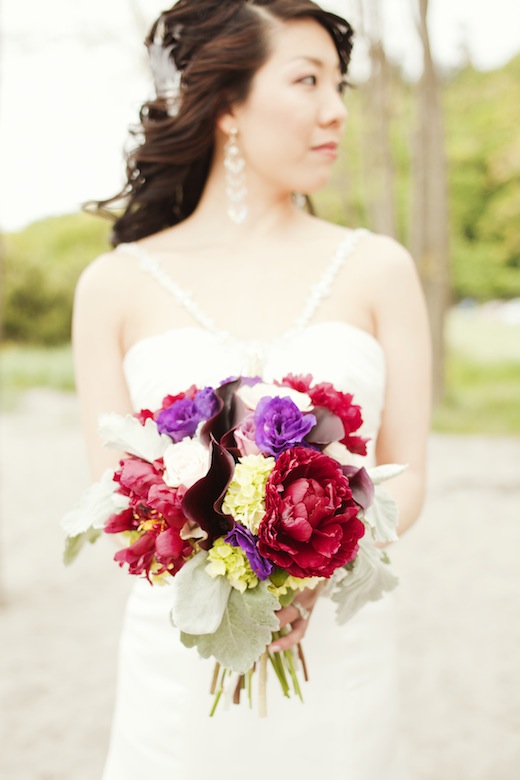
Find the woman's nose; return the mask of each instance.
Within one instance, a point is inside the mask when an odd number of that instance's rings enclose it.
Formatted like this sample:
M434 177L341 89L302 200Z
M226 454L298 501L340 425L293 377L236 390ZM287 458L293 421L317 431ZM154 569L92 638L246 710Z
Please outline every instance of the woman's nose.
M345 105L343 96L335 87L328 91L323 103L321 115L323 125L337 124L341 126L344 124L348 116L348 111Z

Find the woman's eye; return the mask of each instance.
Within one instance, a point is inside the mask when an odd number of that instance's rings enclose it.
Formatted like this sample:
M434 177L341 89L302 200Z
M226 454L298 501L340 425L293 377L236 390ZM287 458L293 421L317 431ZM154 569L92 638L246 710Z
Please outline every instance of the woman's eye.
M315 86L317 83L317 77L313 75L310 75L300 79L300 83L307 84L305 85Z
M345 95L347 91L348 87L348 84L344 81L342 81L338 83L338 87L337 87L339 95Z

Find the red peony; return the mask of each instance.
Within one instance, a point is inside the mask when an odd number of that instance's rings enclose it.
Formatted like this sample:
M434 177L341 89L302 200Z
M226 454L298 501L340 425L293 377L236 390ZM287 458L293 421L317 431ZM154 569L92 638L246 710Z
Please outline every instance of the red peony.
M301 375L295 376L290 374L282 380L283 385L289 386L294 389L308 394L314 406L326 408L342 420L345 436L340 440L350 452L363 456L367 454L366 444L368 440L351 434L360 428L363 422L360 406L353 403L353 394L344 393L335 389L331 383L320 383L314 386L311 385L312 375Z
M152 464L132 457L121 461L120 468L115 475L115 479L120 485L118 492L129 497L131 507L110 517L105 525L105 533L137 532L139 536L129 547L117 552L114 558L121 566L128 564L130 574L144 575L150 580L150 571L157 575L167 570L173 575L180 569L193 550L188 540L181 539L181 532L188 520L180 509L186 489L172 489L165 484L162 478L163 468L161 460Z
M355 559L358 548L358 541L365 533L364 525L356 516L360 508L353 499L348 479L342 472L340 465L331 458L317 451L300 447L284 451L279 457L266 485L266 513L260 524L258 548L261 554L294 576L302 578L316 576L329 578L336 569Z

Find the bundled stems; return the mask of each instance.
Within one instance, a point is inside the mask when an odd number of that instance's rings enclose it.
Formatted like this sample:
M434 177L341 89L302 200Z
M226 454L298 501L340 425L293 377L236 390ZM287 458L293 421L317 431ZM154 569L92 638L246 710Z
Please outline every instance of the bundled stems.
M259 709L260 718L267 716L267 695L266 691L267 669L267 661L269 660L279 681L284 697L291 697L291 688L303 703L303 699L295 658L294 648L277 653L271 653L266 648L258 663ZM250 708L253 706L252 697L252 679L257 669L257 663L246 673L238 676L233 693L232 699L234 704L240 704L241 691L246 689ZM213 716L223 692L226 676L232 674L231 670L222 668L217 661L214 670L210 692L215 697L210 715ZM301 664L304 678L308 682L307 666L301 645L297 644L297 650L298 658ZM273 633L273 640L280 639L285 633L283 629Z

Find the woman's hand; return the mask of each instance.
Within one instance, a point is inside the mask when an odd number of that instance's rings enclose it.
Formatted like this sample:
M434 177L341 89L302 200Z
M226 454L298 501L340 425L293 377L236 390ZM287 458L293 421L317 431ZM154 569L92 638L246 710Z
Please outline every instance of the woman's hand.
M280 629L290 625L291 629L288 633L273 642L269 647L269 652L282 652L291 648L299 644L305 635L312 612L323 586L321 584L312 589L308 588L296 594L291 604L282 608L276 613L280 623Z

